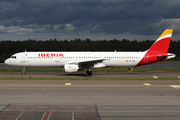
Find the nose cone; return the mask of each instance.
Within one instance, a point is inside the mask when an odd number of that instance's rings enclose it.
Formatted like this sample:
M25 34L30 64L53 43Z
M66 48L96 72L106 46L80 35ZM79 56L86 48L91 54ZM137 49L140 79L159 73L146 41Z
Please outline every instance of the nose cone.
M11 60L7 59L3 62L7 65L10 65L10 61Z

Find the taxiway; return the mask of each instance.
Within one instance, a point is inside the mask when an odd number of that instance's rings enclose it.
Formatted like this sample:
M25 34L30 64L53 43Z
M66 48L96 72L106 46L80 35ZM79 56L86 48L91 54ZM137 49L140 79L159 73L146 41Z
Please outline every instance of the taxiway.
M79 73L54 73L36 72L38 73L29 72L25 75L22 75L21 72L2 72L1 74L0 72L0 77L3 78L146 78L163 77L171 77L180 78L180 74L177 72L162 73L144 72L145 73L141 72L125 72L117 73L119 72L113 73L106 73L98 72L92 74L94 75L90 76L89 76L85 73L77 72Z
M116 78L120 77L129 78L134 77L139 78L144 77L149 78L153 78L153 76L162 77L178 77L180 73L96 73L90 78L102 78L102 80L0 80L0 120L57 120L61 119L66 120L121 120L136 120L134 119L143 120L152 120L150 119L159 120L180 120L180 80L150 80L146 81L138 80L133 81L133 80L124 81L122 80L118 81L114 80L103 80L103 78ZM60 77L75 78L86 78L90 77L82 73L71 74L59 73L29 73L26 75L21 75L18 73L1 73L0 76L6 78L25 78L30 76L36 78L47 78Z

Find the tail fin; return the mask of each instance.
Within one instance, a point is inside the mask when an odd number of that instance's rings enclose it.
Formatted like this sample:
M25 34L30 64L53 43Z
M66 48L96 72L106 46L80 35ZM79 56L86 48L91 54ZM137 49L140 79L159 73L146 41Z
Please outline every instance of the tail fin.
M169 59L175 57L175 54L173 54L167 53L169 48L169 45L170 43L173 30L174 29L166 29L154 43L148 50L144 52L145 54L141 60L136 66L139 66L148 64L161 61L167 59Z
M169 45L170 43L173 30L174 29L166 29L155 42L149 49L148 51L151 52L158 52L162 54L167 54L169 47Z

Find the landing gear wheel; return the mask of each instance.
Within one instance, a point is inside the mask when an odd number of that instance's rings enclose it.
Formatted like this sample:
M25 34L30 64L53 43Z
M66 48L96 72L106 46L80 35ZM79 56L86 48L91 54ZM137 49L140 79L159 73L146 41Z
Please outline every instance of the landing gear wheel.
M24 68L26 67L22 68L22 75L25 75L26 73L26 68Z
M27 72L22 72L22 75L25 75L26 73Z
M91 69L87 70L87 74L90 76L93 74L91 70L89 70Z

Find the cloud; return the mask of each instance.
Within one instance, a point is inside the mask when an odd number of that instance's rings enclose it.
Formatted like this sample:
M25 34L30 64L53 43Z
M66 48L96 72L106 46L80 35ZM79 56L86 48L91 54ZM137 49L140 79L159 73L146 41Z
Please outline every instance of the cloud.
M153 35L158 34L167 28L172 28L180 32L180 19L179 15L180 13L179 0L165 0L161 1L153 0L146 0L142 1L136 0L74 0L29 0L16 0L18 1L10 0L6 0L0 2L0 33L8 33L17 35L26 34L53 34L60 35L64 34L71 35L78 34L76 35L84 34L106 34L115 35L127 33L133 35Z
M32 29L17 27L19 26L10 26L6 27L4 26L0 26L0 33L7 33L17 35L21 35L26 34L32 32L33 32Z

